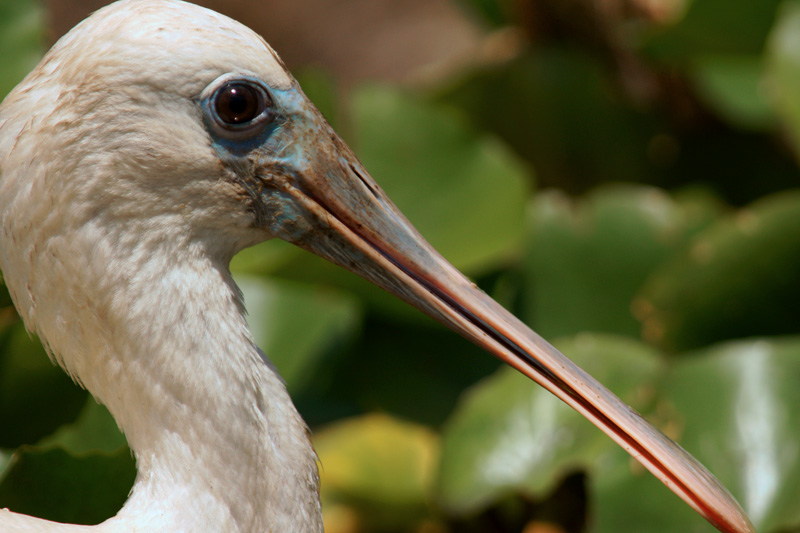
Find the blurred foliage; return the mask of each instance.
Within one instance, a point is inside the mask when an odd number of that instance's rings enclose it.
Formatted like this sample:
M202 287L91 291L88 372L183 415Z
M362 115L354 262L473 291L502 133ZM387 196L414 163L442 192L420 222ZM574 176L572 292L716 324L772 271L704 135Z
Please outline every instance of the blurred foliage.
M5 95L38 63L45 49L44 42L44 8L37 0L0 0L0 49L4 52L0 67L0 94Z
M464 397L443 430L442 458L436 496L445 509L452 512L462 512L485 506L505 493L519 491L540 498L554 490L566 472L577 470L591 472L616 445L579 414L541 387L531 387L528 378L509 368L503 368L471 389ZM662 363L654 349L628 338L585 333L555 344L561 351L611 389L624 401L639 411L650 407L655 381L663 370Z
M482 59L417 91L367 85L342 96L322 71L301 72L303 86L393 199L430 241L501 303L509 307L705 463L733 491L761 531L800 531L800 423L797 413L800 364L800 210L798 159L800 152L800 1L646 0L458 0L489 32L515 32L513 51ZM238 255L231 267L244 291L255 336L280 369L298 406L312 427L323 468L323 500L328 532L476 532L480 531L707 532L711 527L585 420L526 379L362 280L281 242L268 242ZM4 291L0 305L0 506L60 520L91 523L115 513L130 488L135 468L113 419L49 362L42 348L25 334ZM41 54L42 15L35 3L0 1L0 79L8 89Z
M326 516L326 529L329 533L348 529L353 518L357 521L359 529L376 530L408 530L425 521L428 516L427 493L434 477L439 448L437 435L425 426L399 420L383 414L371 414L330 425L315 436L315 447L324 466L320 472L324 490L324 506L338 511ZM342 515L347 516L347 521L342 520Z

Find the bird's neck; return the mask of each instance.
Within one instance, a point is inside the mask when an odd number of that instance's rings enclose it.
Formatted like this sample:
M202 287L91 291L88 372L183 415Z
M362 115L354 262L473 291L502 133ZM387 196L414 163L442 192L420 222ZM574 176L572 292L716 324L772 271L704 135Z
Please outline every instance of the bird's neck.
M254 344L246 324L238 292L227 271L208 264L193 272L168 271L162 301L151 305L154 343L140 337L138 346L148 346L134 355L136 395L146 394L151 416L142 420L137 408L133 409L128 434L137 459L139 474L128 512L139 516L141 503L151 508L158 501L164 513L180 509L177 524L184 525L193 518L199 527L187 527L189 531L214 531L210 524L218 523L221 531L260 531L312 531L320 525L316 458L308 438L307 429L291 401L280 377Z
M87 275L96 293L88 295L89 307L74 319L82 330L82 345L63 348L82 350L82 355L65 354L67 370L86 378L82 383L108 408L125 433L137 460L138 475L130 499L110 524L139 526L146 531L322 531L316 458L308 438L307 429L291 401L280 377L254 344L245 320L241 296L227 269L227 258L215 259L204 251L201 242L174 253L159 249L159 243L140 243L125 257L110 257L101 282ZM84 292L92 288L85 285L74 290ZM94 368L70 368L74 364Z

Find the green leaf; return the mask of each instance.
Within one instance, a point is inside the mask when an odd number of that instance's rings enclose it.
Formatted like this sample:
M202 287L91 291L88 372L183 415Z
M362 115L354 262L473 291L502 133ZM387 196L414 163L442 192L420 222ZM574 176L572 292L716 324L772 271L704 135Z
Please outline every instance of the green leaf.
M74 421L86 401L87 393L77 387L62 370L50 361L39 341L28 334L20 322L3 332L0 338L0 447L11 448L36 442L55 431L60 425Z
M136 474L135 463L126 447L114 454L94 453L77 457L60 448L44 449L26 447L16 451L8 468L0 481L0 508L9 508L17 512L60 522L92 525L101 522L117 513L126 500Z
M449 512L458 514L473 513L489 505L511 492L521 491L540 499L571 472L581 469L590 471L618 446L579 414L545 390L510 368L503 368L467 393L444 429L437 494L440 503ZM659 359L652 349L640 343L620 337L583 334L568 341L558 343L559 348L579 365L596 377L627 403L638 409L648 406L653 397L653 383L661 367Z
M0 449L0 479L2 479L5 471L10 464L12 456L12 451L7 451Z
M686 13L677 23L652 35L646 42L646 49L651 53L665 59L679 61L709 54L759 54L762 50L768 34L772 26L777 8L782 0L761 0L750 2L731 2L727 0L692 0Z
M797 503L800 499L800 413L794 408L800 401L800 338L758 339L718 345L675 361L664 380L660 400L662 410L671 412L671 433L679 435L682 445L713 472L737 498L759 531L789 531L800 526L800 513ZM631 461L619 452L610 465L629 465L629 472L617 467L599 469L591 481L591 495L596 502L595 531L601 533L623 531L644 531L660 533L716 531L713 527L698 520L696 514L676 496L664 496L662 490L647 481L650 476L642 468L630 467Z
M337 101L338 96L336 90L334 78L326 72L317 68L307 68L299 72L294 72L295 76L307 96L325 117L331 126L337 129L341 126Z
M593 503L592 510L587 531L591 533L645 532L652 533L716 533L717 529L702 518L690 507L655 478L623 450L618 448L610 452L600 467L589 480L589 489L590 499ZM696 421L703 424L709 421Z
M521 240L528 171L505 147L493 138L480 136L470 130L459 116L434 105L417 101L396 91L385 88L369 87L358 90L353 101L357 153L376 180L409 219L435 247L457 267L467 270L480 269L509 253Z
M236 280L244 294L246 305L250 315L248 321L257 344L276 366L291 393L300 392L311 383L314 376L322 372L321 366L337 347L341 347L355 332L360 320L359 306L347 295L329 288L287 283L279 283L244 275L237 275Z
M235 274L246 274L261 277L272 274L294 261L303 254L303 250L285 241L278 239L272 239L241 251L231 260L230 269Z
M774 125L776 117L770 103L762 73L763 68L761 56L751 55L712 55L697 57L692 62L691 75L699 95L708 107L716 111L718 115L733 125L742 129L761 130L770 128Z
M438 438L433 432L423 426L401 421L384 415L373 414L337 422L318 432L313 439L321 464L322 497L325 505L344 504L352 508L370 531L391 531L404 530L425 516L427 509L427 495L438 453Z
M597 331L638 336L641 326L632 313L632 301L649 274L666 258L685 243L691 233L714 217L720 208L715 202L695 196L676 201L657 189L638 186L607 186L596 190L582 200L572 201L560 192L541 193L532 203L524 269L526 284L524 298L526 323L534 324L537 331L549 338L574 334L581 331Z
M4 97L39 61L44 53L45 21L44 11L39 1L33 0L1 0L0 5L0 53L0 98Z
M648 147L654 134L663 133L655 128L652 118L638 112L624 100L615 77L594 57L571 46L558 46L542 44L507 63L481 69L458 78L439 96L439 100L462 109L471 121L487 131L495 132L526 160L534 164L538 180L542 185L576 191L586 190L597 184L609 181L642 181L652 174L652 163L648 159Z
M780 12L774 30L771 35L767 55L767 65L771 92L774 99L775 106L783 123L787 128L793 142L795 154L800 156L800 53L800 1L785 2Z
M119 429L114 419L105 407L97 403L94 398L89 397L76 421L71 424L62 427L56 432L39 443L40 447L58 446L72 453L97 452L95 451L114 452L127 445L126 439Z
M463 389L495 370L501 364L498 360L454 333L433 322L427 325L399 323L395 320L370 315L364 323L363 333L358 342L341 357L337 359L336 366L328 373L330 386L319 389L318 402L329 409L335 408L348 414L376 410L437 427L447 418Z
M651 277L640 293L636 305L647 338L671 349L680 350L701 346L727 339L759 335L770 335L800 332L796 317L800 315L800 281L797 276L800 265L800 225L800 192L783 192L761 200L720 221L697 236L685 250L659 268Z
M665 385L666 397L680 415L681 441L685 447L708 467L738 498L759 531L776 531L800 525L800 454L800 412L796 408L800 401L800 338L759 339L721 345L681 360L674 366Z

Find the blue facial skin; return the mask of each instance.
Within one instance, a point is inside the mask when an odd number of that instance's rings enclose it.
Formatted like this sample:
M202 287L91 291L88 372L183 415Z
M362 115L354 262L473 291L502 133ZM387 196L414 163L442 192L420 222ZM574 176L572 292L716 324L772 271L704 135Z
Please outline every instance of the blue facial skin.
M262 125L254 128L249 123L236 126L221 127L214 108L213 100L217 95L217 89L200 100L205 125L212 139L212 143L221 159L227 160L233 157L242 157L265 144L275 131L287 118L286 107L282 102L293 100L290 95L298 91L294 86L287 90L279 90L271 88L265 83L259 79L251 76L242 75L226 79L220 86L233 82L245 82L258 87L270 98L272 105L267 107L264 113L271 113L273 118Z
M226 79L224 83L235 81L248 82L261 88L269 97L271 104L264 112L272 114L271 119L260 124L244 124L233 127L221 127L213 106L217 90L200 100L204 121L214 149L222 162L233 171L237 181L251 196L257 225L265 227L272 235L294 243L308 239L310 232L318 230L308 213L287 190L288 188L303 189L303 176L313 172L319 157L320 146L328 136L326 130L331 131L329 125L304 95L296 83L287 89L273 89L259 79L243 75Z

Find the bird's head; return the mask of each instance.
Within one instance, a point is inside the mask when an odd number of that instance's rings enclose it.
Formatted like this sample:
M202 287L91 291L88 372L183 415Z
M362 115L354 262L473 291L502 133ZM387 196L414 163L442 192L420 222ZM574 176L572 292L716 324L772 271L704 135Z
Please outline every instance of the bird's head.
M750 526L735 501L699 463L639 417L601 385L485 295L439 255L412 227L311 103L268 45L249 29L215 12L169 0L126 0L96 14L64 37L0 108L0 214L6 243L13 242L32 258L57 262L36 243L59 241L74 247L79 232L90 250L128 240L131 253L147 253L152 247L171 248L173 254L204 253L225 261L242 248L273 237L292 242L353 271L411 303L526 374L594 422L704 516L726 531L748 531ZM10 259L11 250L1 250L2 266L23 315L31 280ZM69 206L71 216L53 215L54 206ZM53 158L42 157L38 150L60 154ZM99 268L87 256L85 269ZM30 237L44 231L48 239Z
M36 200L42 211L47 203L69 205L71 215L55 230L60 234L89 226L96 232L109 232L116 241L135 239L176 250L192 247L226 260L244 247L277 236L357 272L443 320L465 322L451 305L431 296L442 278L468 292L473 285L441 258L413 228L310 101L272 49L257 34L233 20L197 6L166 0L128 0L96 13L60 40L27 79L8 97L0 114L8 151L6 167L26 173L26 181L6 175L2 185L8 212L16 212L11 227L35 228L32 220L46 216L30 206L32 198L9 189L38 187ZM456 328L473 339L486 337L467 321ZM42 146L59 157L43 158L34 151Z
M273 50L257 34L233 20L197 6L166 0L130 0L96 13L60 40L27 79L6 99L1 116L9 158L29 158L22 166L11 160L5 166L28 170L59 203L72 206L74 225L103 218L129 221L131 232L138 231L137 224L146 224L151 233L163 226L163 239L205 239L213 252L229 256L244 247L275 236L321 252L340 253L341 238L331 225L352 228L374 247L383 238L405 242L415 253L421 239L305 95ZM57 155L55 164L35 153L34 145ZM364 260L356 251L352 261ZM31 146L21 151L20 143Z
M230 256L238 250L268 237L262 203L254 188L257 169L306 142L291 137L300 129L311 129L320 118L274 52L257 34L228 18L196 6L176 2L132 0L100 11L73 29L54 46L37 68L7 98L0 113L4 128L0 145L6 168L18 169L39 182L40 194L72 209L69 225L79 226L105 219L98 227L154 235L182 247L187 241L204 242L211 252ZM22 203L28 200L24 190L5 192L1 201ZM3 188L23 187L20 180L5 177ZM34 151L42 147L59 157L43 158ZM131 226L118 229L112 221L125 219Z

